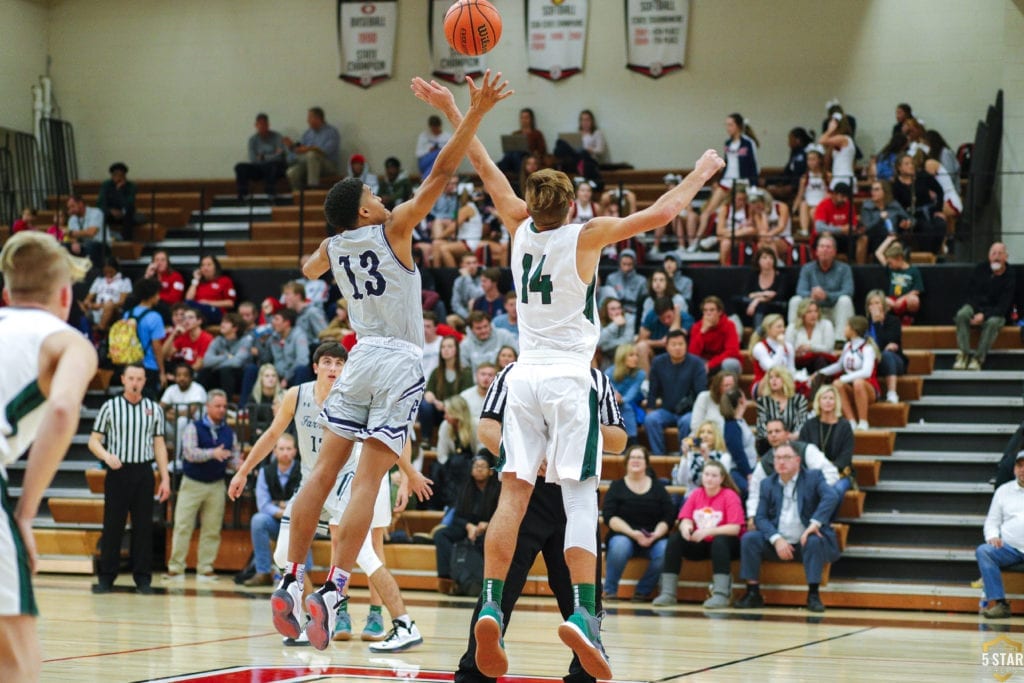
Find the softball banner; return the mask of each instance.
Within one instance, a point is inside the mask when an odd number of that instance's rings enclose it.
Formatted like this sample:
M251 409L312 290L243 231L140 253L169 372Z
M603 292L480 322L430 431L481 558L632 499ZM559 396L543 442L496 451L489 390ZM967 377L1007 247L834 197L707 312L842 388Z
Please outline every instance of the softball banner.
M655 79L684 67L685 49L689 18L689 0L626 0L627 68Z
M343 81L366 88L390 78L394 60L398 13L398 0L378 0L373 2L360 0L338 0L338 35L341 70L339 77Z
M444 18L447 11L452 4L452 0L431 0L429 20L429 42L431 54L432 74L436 78L456 84L464 84L466 75L477 78L486 70L486 55L474 56L463 55L451 48L446 39L444 28Z
M587 30L588 0L527 0L527 32L529 73L555 81L562 80L581 72L583 67Z

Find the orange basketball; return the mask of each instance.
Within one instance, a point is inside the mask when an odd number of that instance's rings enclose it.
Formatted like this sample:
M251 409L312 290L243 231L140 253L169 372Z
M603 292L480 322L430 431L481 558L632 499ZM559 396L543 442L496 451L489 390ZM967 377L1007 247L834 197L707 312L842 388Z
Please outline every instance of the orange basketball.
M450 7L445 16L444 23L445 36L450 46L456 51L464 55L477 56L490 51L500 40L502 29L502 20L496 8L487 0L459 0Z

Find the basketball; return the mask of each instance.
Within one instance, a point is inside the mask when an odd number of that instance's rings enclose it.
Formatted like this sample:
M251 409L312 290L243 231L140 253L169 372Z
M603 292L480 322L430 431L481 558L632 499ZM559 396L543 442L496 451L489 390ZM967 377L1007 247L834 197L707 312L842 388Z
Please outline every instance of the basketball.
M471 56L478 56L490 51L500 40L502 28L502 20L496 8L487 0L458 0L447 11L444 21L445 36L450 46L459 53Z

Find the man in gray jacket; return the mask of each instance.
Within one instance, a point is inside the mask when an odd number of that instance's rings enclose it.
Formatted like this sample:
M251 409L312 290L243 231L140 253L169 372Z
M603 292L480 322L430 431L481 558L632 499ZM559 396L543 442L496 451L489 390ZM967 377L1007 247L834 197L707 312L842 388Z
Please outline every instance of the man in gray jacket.
M207 389L220 388L231 395L238 392L244 366L250 357L250 348L253 343L251 336L245 333L246 329L242 316L237 313L226 313L220 323L220 334L212 341L203 358L203 364L198 377L198 382Z
M837 248L835 237L828 233L818 236L815 253L817 259L804 265L801 269L795 296L789 300L788 321L791 326L797 322L797 308L802 300L809 298L816 302L823 318L827 318L833 323L838 344L843 342L847 320L854 314L852 297L854 293L854 286L851 267L847 264L836 260Z
M290 386L311 380L308 375L311 375L310 367L309 346L307 338L301 330L295 328L297 316L293 310L286 308L273 314L271 322L274 331L270 343L273 364L278 374L282 379L282 385Z

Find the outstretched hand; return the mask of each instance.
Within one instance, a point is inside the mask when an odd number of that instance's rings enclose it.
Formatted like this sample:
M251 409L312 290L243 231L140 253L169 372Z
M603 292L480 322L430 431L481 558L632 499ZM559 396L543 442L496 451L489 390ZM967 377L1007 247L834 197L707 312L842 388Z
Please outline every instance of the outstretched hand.
M713 176L726 165L724 161L716 150L708 149L697 161L694 169L707 179Z
M487 112L498 102L514 94L514 90L507 90L509 84L507 80L501 81L502 73L497 71L492 80L489 68L482 77L481 86L478 87L472 77L466 76L466 81L470 89L471 107L481 112Z
M447 114L457 109L453 95L450 89L434 80L428 82L419 77L412 78L411 88L415 96L441 112Z

